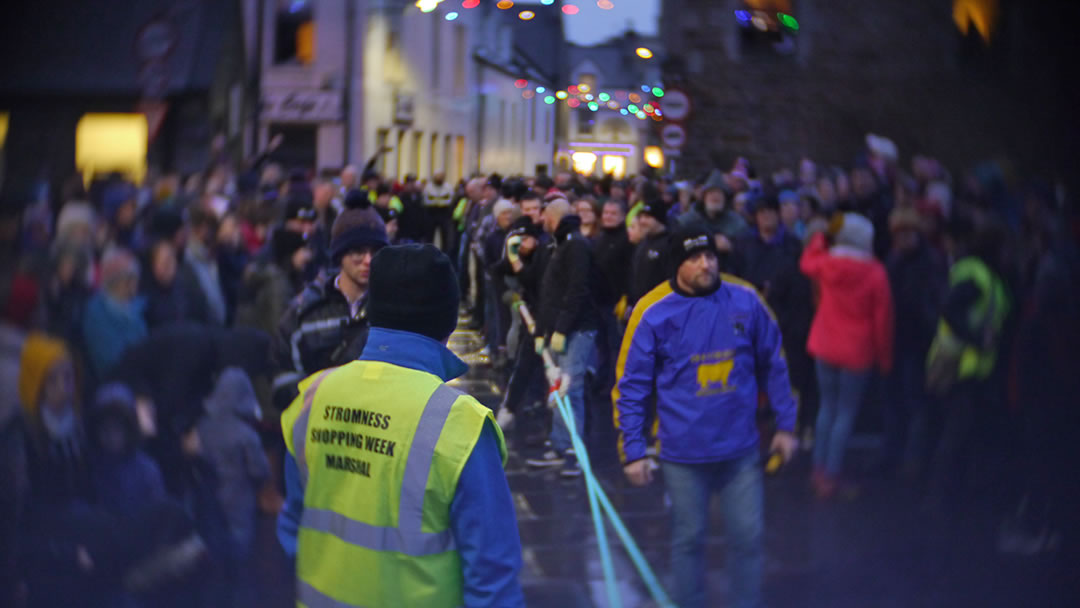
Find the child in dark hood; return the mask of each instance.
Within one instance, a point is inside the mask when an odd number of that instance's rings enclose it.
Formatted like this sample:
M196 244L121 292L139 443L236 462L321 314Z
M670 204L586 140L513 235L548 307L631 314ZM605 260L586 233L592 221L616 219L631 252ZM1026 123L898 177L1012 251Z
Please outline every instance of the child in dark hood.
M156 463L139 448L141 436L137 417L134 394L125 384L113 383L102 387L97 391L92 417L94 431L92 437L97 456L94 471L94 485L100 504L111 513L123 517L136 516L156 501L165 500L165 488L161 473Z
M242 559L249 553L255 535L256 499L260 486L269 476L269 464L254 426L260 418L260 409L251 381L245 372L237 367L228 367L221 374L213 391L205 401L206 416L198 423L198 430L204 457L216 468L220 481L217 494L222 508L225 513L237 556Z

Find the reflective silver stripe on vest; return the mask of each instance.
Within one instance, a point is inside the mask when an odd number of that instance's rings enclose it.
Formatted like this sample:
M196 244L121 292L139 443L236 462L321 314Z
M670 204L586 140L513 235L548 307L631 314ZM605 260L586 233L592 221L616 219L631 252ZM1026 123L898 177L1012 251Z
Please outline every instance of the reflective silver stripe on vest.
M302 409L293 426L292 433L294 453L302 487L306 487L309 471L306 459L306 440L309 417L317 389L322 382L335 368L331 368L323 371L305 391Z
M330 534L348 543L378 551L391 551L413 556L431 555L453 550L456 546L450 529L435 533L422 533L424 497L437 443L454 402L462 393L443 384L438 387L428 401L418 423L410 448L403 477L399 506L398 527L382 527L355 520L330 510L305 508L301 521L301 527Z
M363 608L358 605L350 604L330 597L304 581L298 579L296 593L297 597L297 601L303 604L309 608Z
M330 534L347 543L375 550L396 552L411 556L419 556L436 554L453 550L455 546L451 531L447 530L438 533L404 532L401 528L381 527L354 520L332 510L305 508L302 516L301 526L313 530Z

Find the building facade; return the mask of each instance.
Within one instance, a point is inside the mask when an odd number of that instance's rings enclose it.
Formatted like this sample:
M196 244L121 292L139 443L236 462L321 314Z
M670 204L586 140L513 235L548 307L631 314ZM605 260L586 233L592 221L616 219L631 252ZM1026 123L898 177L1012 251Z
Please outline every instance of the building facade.
M401 179L410 174L426 179L442 171L454 182L478 170L523 173L550 162L554 145L553 109L532 105L515 82L537 76L515 61L513 37L499 10L486 5L467 10L452 2L442 2L426 13L413 3L400 0L246 0L249 20L249 45L260 59L261 108L259 113L257 139L261 147L279 132L285 140L276 157L284 164L334 172L349 163L360 166L374 157L377 170L388 178Z
M645 166L644 152L646 147L658 143L658 130L663 118L654 113L652 104L661 107L660 97L655 96L653 90L661 87L659 66L652 57L644 58L637 55L639 47L658 54L657 41L644 39L629 31L624 35L601 44L590 46L569 45L568 50L568 72L567 101L559 104L565 130L561 132L556 160L559 168L586 174L611 174L619 179L642 171Z
M52 185L54 196L59 196L58 186L79 170L87 181L115 170L138 182L150 171L174 172L184 175L205 170L215 154L239 157L243 146L243 117L254 104L245 91L244 54L241 44L242 20L238 4L203 0L119 0L107 3L58 0L47 3L25 3L16 7L0 21L0 48L6 60L0 67L0 124L3 128L3 189L15 199L24 201L29 192L40 192L43 184Z
M1010 159L1028 172L1053 167L1053 173L1064 176L1077 147L1065 133L1075 132L1075 79L1065 77L1076 38L1066 32L1079 5L1054 1L1036 6L1016 0L918 0L870 3L857 0L663 0L660 30L667 53L663 63L665 83L687 90L691 103L683 161L689 176L716 166L727 168L737 156L745 156L766 170L794 166L804 154L826 164L850 165L867 132L879 133L894 140L905 157L925 152L955 167L966 167L985 159Z

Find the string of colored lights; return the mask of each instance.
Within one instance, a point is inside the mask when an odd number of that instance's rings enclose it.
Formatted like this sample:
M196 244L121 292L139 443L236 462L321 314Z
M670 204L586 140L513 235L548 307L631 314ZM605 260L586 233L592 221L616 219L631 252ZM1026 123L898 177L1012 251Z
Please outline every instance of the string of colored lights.
M583 107L596 113L602 110L616 111L625 116L632 115L642 120L651 119L658 122L663 120L663 112L659 101L666 93L661 86L640 85L641 93L620 89L612 91L600 91L594 93L589 85L585 83L574 85L555 91L549 91L544 85L531 85L527 79L519 79L514 82L515 87L522 90L522 97L526 99L538 98L548 105L561 101L571 108Z
M545 86L531 86L528 80L520 79L514 82L517 88L522 89L522 97L528 100L543 94L542 101L549 106L561 100L571 108L584 107L593 112L604 110L616 111L625 116L634 116L641 120L651 118L655 121L663 121L663 112L657 100L665 96L662 86L641 85L641 90L646 97L651 95L652 99L647 99L635 91L617 90L613 93L602 91L593 94L587 84L572 85L563 90L548 92ZM445 0L416 0L415 5L424 13L431 13ZM655 56L649 48L641 47L634 50L637 57L647 61ZM581 11L576 4L568 3L562 5L561 10L565 15L576 15ZM499 0L495 6L502 11L512 9L515 5L514 0ZM612 0L596 0L596 6L603 10L611 10L616 6ZM462 0L460 9L467 10L480 6L480 0ZM534 10L522 10L518 14L519 20L530 21L536 17ZM454 21L460 17L460 12L450 11L443 16L446 21ZM547 6L554 4L554 0L540 0L541 4Z

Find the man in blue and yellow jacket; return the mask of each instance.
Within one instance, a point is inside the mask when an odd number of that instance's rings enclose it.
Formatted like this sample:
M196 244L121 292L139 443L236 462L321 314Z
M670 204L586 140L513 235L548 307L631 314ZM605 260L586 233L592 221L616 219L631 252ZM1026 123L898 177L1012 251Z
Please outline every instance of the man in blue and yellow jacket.
M367 306L371 329L360 359L320 372L300 382L300 394L281 418L288 453L286 464L287 504L278 521L278 536L287 553L296 555L297 606L439 607L524 606L518 575L521 553L512 498L502 469L507 455L503 436L490 411L473 398L446 385L468 369L444 344L456 326L459 292L449 258L430 244L384 247L372 260Z
M676 604L683 608L706 606L704 550L710 496L716 492L723 503L732 605L742 607L760 606L763 562L763 498L756 417L759 390L764 389L776 414L778 431L770 448L786 461L792 456L797 445L793 434L797 412L782 351L781 333L771 311L751 285L719 272L714 240L708 231L693 226L679 231L671 238L672 279L656 287L635 305L617 363L617 382L613 393L619 450L627 477L634 485L647 485L652 479L652 462L646 458L646 411L655 400L659 456L673 512L672 569Z

